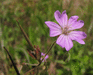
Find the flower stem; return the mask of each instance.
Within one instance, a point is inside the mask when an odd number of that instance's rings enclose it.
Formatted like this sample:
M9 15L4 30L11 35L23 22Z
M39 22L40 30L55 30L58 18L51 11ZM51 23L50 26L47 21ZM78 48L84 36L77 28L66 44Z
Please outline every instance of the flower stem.
M17 22L18 24L26 40L31 48L32 51L34 51L33 45L32 44L29 39L27 35L21 26L17 20Z
M21 75L20 74L15 64L14 65L14 61L13 61L11 56L6 48L4 46L4 48L6 51L12 63L17 74L17 75Z
M41 61L42 62L45 58L46 56L50 51L54 45L55 45L56 41L54 41L48 50L45 55Z
M47 52L43 58L36 67L35 67L24 74L24 75L28 75L26 74L28 73L39 67L44 59L45 59L46 56L50 51L55 44L56 42L55 40L52 45L50 47Z
M26 65L37 66L39 64L31 64L27 63L23 63L21 64Z

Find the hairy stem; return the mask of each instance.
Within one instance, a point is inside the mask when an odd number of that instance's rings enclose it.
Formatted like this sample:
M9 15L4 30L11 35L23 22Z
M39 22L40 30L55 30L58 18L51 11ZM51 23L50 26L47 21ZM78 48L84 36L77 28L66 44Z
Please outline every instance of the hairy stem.
M6 48L4 46L4 48L6 51L12 63L17 74L17 75L21 75L20 74L15 64L14 65L14 61L13 61L11 56Z
M31 48L32 51L34 51L33 45L32 44L29 39L27 35L21 26L17 20L17 22L18 24L26 40Z
M45 55L41 61L42 62L45 58L46 56L50 51L55 44L56 42L55 40L48 50Z

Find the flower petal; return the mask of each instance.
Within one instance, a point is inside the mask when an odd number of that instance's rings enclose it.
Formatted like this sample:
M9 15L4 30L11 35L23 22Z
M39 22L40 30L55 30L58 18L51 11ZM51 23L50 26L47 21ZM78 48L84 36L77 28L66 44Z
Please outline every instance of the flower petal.
M72 26L70 30L78 29L82 27L83 27L84 23L84 21L80 20L75 22L72 24Z
M65 27L63 26L67 25L68 18L66 12L66 10L62 12L62 15L59 11L58 9L56 12L55 10L54 16L56 20L60 25L61 27Z
M44 56L46 54L42 53L41 52L41 56Z
M61 25L62 23L61 18L62 20L62 15L58 9L56 12L55 10L54 16L57 22Z
M45 60L50 56L46 55Z
M87 36L85 32L79 31L73 31L69 33L69 37L73 40L74 40L81 44L85 44L85 42L81 39L85 39Z
M78 21L76 20L80 17L76 16L71 16L69 19L68 24L70 25L74 23L76 21Z
M61 27L57 24L53 22L49 21L46 21L45 24L49 27L50 31L50 37L52 37L60 35L62 32Z
M64 39L65 36L64 35L60 35L57 40L56 43L62 47L63 49L65 46L65 37Z
M65 38L65 47L68 52L73 46L73 43L71 39L67 36Z
M73 40L80 39L85 39L87 36L85 32L79 31L72 31L69 33L69 37Z
M81 44L85 44L86 43L82 40L78 39L76 41Z
M56 43L62 47L63 49L65 47L68 52L73 46L73 44L71 40L68 36L64 35L60 35L57 40Z
M60 30L56 30L50 29L50 37L54 37L59 35L63 32Z

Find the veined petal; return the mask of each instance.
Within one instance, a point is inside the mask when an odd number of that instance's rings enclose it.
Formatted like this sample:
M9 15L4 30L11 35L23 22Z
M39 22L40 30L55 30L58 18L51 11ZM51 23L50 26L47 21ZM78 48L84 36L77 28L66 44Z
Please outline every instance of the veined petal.
M73 44L71 40L68 36L64 35L60 35L57 40L56 43L62 47L63 49L65 47L68 52L73 46Z
M50 37L53 37L61 34L62 32L61 27L57 24L53 22L49 21L46 21L45 24L49 27L50 31Z
M64 36L65 38L64 34L62 35L60 35L57 40L56 43L62 47L63 49L65 46L65 40Z
M80 39L76 39L77 42L81 44L85 44L85 42L84 41Z
M53 22L49 21L46 21L45 23L49 28L57 30L55 29L61 29L61 27L57 24Z
M77 16L72 16L69 18L68 25L69 26L70 26L74 23L76 22L79 17Z
M55 30L50 28L50 37L54 37L60 35L62 32L61 28L60 30Z
M62 20L61 22L62 18L62 15L58 9L56 12L55 10L54 16L57 22L61 25L62 25Z
M72 31L69 33L69 37L73 40L80 39L85 39L87 36L85 32L79 31Z
M74 40L81 44L85 44L85 43L82 39L86 38L87 36L85 32L79 31L73 31L69 33L69 37L73 40Z
M60 20L62 17L62 16L59 10L57 10L56 12L55 10L54 16L57 22L60 24Z
M61 26L65 27L67 25L68 17L66 13L66 10L62 12L62 19L63 25Z
M73 43L71 39L67 36L65 38L65 47L68 52L73 46Z
M55 10L54 16L56 20L60 25L61 27L65 27L63 26L67 25L68 18L66 12L66 10L62 12L62 14L57 10L56 12Z
M72 24L70 31L71 30L78 29L82 27L83 27L84 23L84 21L80 20L75 22Z

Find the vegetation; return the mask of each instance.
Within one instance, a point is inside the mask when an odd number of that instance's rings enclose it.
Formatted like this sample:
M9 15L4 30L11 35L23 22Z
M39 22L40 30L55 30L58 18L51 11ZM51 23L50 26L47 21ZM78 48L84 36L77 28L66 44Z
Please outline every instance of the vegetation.
M45 23L45 21L51 21L56 22L55 18L54 17L54 12L57 10L61 11L60 12L66 11L69 17L75 15L79 16L79 19L84 21L85 24L84 25L80 30L86 32L87 36L87 37L84 41L87 43L84 45L82 45L78 43L75 41L73 41L74 45L72 49L67 52L65 49L56 44L49 53L49 57L46 62L47 63L42 63L39 67L38 75L93 75L93 0L0 0L0 43L0 75L4 75L2 74L9 75L16 75L15 69L14 68L6 52L3 48L4 46L8 49L11 56L17 67L20 72L21 75L25 74L25 73L33 68L33 66L31 65L23 65L23 63L35 64L39 63L28 54L27 49L30 49L28 44L25 39L16 21L17 19L29 37L30 41L32 42L33 46L35 45L40 47L40 51L44 53L46 53L51 44L55 41L56 41L57 38L55 36L54 38L49 36L49 29ZM27 74L28 75L34 73L34 71L30 71L32 72Z

